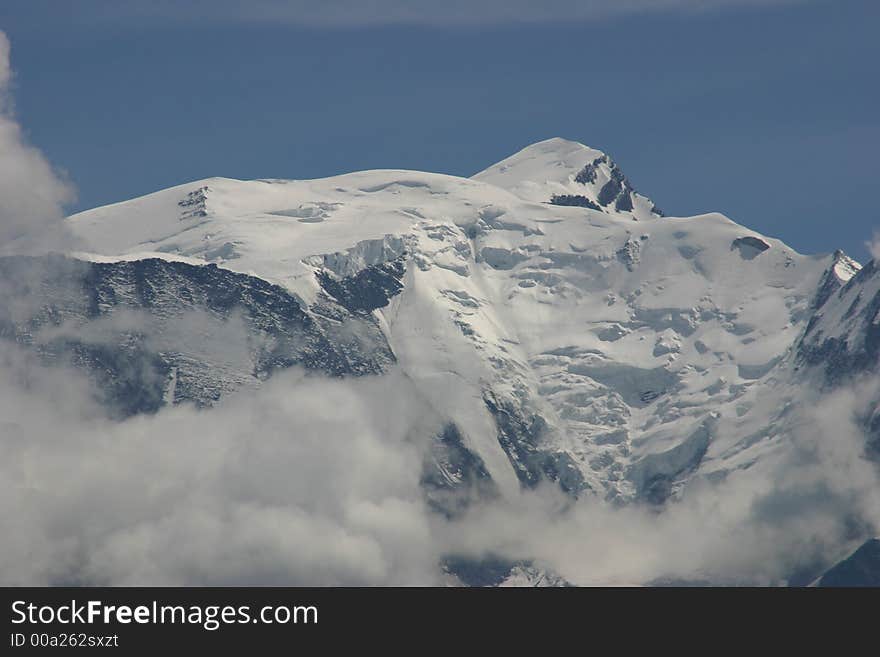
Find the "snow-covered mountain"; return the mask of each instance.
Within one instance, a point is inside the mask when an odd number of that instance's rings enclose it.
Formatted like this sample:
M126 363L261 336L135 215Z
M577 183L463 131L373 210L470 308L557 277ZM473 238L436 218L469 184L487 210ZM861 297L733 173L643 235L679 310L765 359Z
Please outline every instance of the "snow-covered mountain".
M65 260L29 262L40 285L7 291L30 311L3 319L3 336L31 346L49 360L72 350L78 363L101 377L125 415L187 401L208 405L242 387L257 387L276 369L296 364L338 376L378 376L394 363L446 424L433 441L421 482L434 509L453 518L474 499L509 494L550 480L573 497L592 495L621 504L663 505L697 481L715 481L772 460L798 425L792 410L857 376L878 372L880 279L874 262L863 268L840 252L810 257L715 213L689 217L665 216L633 187L610 156L576 142L552 139L535 144L469 178L394 169L359 172L318 180L201 180L71 216L66 221L79 249ZM100 328L121 351L91 349L82 327ZM124 320L130 312L150 316L150 329L135 336ZM151 363L147 372L119 366L133 349ZM184 309L202 313L209 328L194 336ZM864 425L877 446L879 414ZM6 257L0 267L22 266Z

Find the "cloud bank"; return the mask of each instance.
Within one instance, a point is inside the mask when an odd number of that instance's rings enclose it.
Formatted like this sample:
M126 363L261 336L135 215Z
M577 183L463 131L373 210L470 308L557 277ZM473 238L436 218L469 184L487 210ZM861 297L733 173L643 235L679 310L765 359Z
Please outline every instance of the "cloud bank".
M340 584L430 584L435 567L428 522L418 491L419 454L405 432L417 422L405 412L388 414L380 397L393 391L406 401L406 387L393 380L385 381L387 393L367 381L344 384L289 372L255 394L244 393L208 412L181 407L119 423L105 419L90 399L88 383L69 372L51 371L6 351L0 384L0 414L3 418L0 519L7 532L0 550L0 582L16 584L230 584L267 585L283 583Z
M728 584L782 584L801 571L811 576L841 555L840 550L880 527L880 486L874 466L863 458L864 434L856 420L878 393L876 383L837 393L798 412L791 433L779 437L777 454L720 482L693 482L682 499L661 510L645 506L617 507L588 495L575 503L551 486L500 498L472 508L464 517L451 521L428 509L418 481L429 440L441 424L399 371L380 377L330 380L291 369L274 377L259 390L236 393L208 411L181 405L119 422L109 419L93 399L91 383L76 372L40 364L12 346L0 350L0 525L7 529L0 550L0 584L189 585L440 585L450 580L439 565L447 555L530 560L576 584L640 584L661 581L705 581Z

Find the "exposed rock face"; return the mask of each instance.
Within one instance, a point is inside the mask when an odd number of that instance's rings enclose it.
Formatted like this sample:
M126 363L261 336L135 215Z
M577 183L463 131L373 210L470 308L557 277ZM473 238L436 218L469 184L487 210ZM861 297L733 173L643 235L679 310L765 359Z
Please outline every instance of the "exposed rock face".
M641 246L640 242L629 238L627 241L615 254L620 261L625 265L630 272L634 271L639 262Z
M254 386L277 370L295 365L337 376L382 373L395 359L374 318L360 310L399 290L394 267L336 283L345 304L327 295L310 310L283 289L259 279L209 265L200 266L157 259L109 263L86 262L58 256L33 257L0 257L0 297L0 337L37 353L45 362L70 363L91 373L109 408L123 416L141 412L153 412L166 403L192 402L201 406L210 405L229 391Z
M206 185L188 193L185 198L178 202L178 206L182 208L181 220L203 217L206 217L208 213L207 208L207 201L209 189Z
M819 579L818 586L823 587L880 587L880 539L873 537L860 546L854 553L831 568Z
M388 263L370 266L349 277L338 279L325 270L319 272L318 277L324 291L350 312L364 314L386 306L392 297L399 293L403 287L401 279L405 271L405 264L402 258Z
M817 296L816 308L797 346L796 354L800 365L821 368L827 385L833 386L852 381L857 377L869 372L876 372L880 361L880 271L875 260L862 268L843 285L831 278L834 270L827 271Z
M546 420L539 415L525 412L487 392L485 402L495 421L498 433L498 441L507 455L514 470L522 485L529 488L537 486L541 481L547 480L555 482L566 492L576 496L587 487L582 474L574 463L570 455L562 451L556 451L545 439L548 428Z
M824 273L813 304L815 309L821 308L832 295L837 292L861 269L860 265L841 251L837 250L833 254L831 263Z
M597 201L604 206L609 206L613 201L615 209L619 211L626 212L633 209L631 194L635 191L634 190L626 177L617 165L613 162L609 162L610 172L610 178L601 189Z
M597 178L598 168L600 164L606 162L607 157L603 155L585 165L583 169L579 172L575 178L575 181L582 184L592 184L596 182Z
M449 424L432 440L429 453L423 467L421 483L429 505L448 518L455 518L464 513L472 502L494 498L499 493L481 457L465 445L463 436L454 424Z
M601 210L601 207L587 197L582 195L564 194L552 195L550 202L555 205L566 206L586 207L595 210Z
M448 556L442 564L445 571L464 586L487 587L564 587L572 585L557 574L535 566L532 561L514 561L492 554L479 559L470 557L456 556Z

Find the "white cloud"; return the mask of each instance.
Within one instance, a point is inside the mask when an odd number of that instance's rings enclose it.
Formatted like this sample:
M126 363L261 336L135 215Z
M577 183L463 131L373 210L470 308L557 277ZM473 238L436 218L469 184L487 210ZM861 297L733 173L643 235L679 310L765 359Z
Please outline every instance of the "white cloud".
M208 412L182 406L116 423L105 419L89 399L87 382L61 369L47 370L7 350L0 374L0 452L0 523L9 533L0 546L0 581L5 583L208 584L436 584L438 556L430 540L429 522L418 488L421 454L406 432L421 421L406 410L416 408L403 381L391 374L382 389L365 380L342 382L287 371L255 393L241 393ZM388 413L387 395L400 400L395 413Z
M880 231L875 231L872 238L864 243L869 252L871 256L874 260L880 260Z
M11 80L10 53L10 43L4 32L0 31L0 88L4 93L7 90Z
M798 411L794 432L778 438L776 454L746 469L731 473L721 484L693 481L683 497L661 510L637 506L615 507L588 496L572 506L555 490L549 488L486 506L444 535L448 549L472 554L491 553L534 559L580 585L641 584L659 579L758 585L781 585L790 574L804 567L817 567L840 558L852 545L880 528L880 483L875 466L864 458L865 436L856 419L880 394L880 385L875 381L854 388L840 391Z
M17 240L20 246L39 244L45 247L54 247L62 238L60 234L60 221L63 216L63 206L73 200L73 188L55 172L40 151L28 143L21 126L15 118L11 92L13 77L10 61L10 43L4 32L0 31L0 248L13 240Z
M533 559L578 584L637 584L663 576L749 584L779 584L798 566L834 560L848 545L856 518L871 532L880 526L880 484L873 466L862 458L865 435L854 419L878 395L877 384L840 392L799 410L792 434L779 438L777 454L718 483L695 483L684 496L661 512L639 506L617 507L587 495L575 504L551 486L492 501L453 523L427 510L418 484L426 442L441 424L398 371L379 377L328 379L291 370L276 376L258 391L239 392L207 412L179 406L118 422L108 420L90 398L90 386L79 374L36 364L11 347L0 352L0 522L7 538L0 544L0 584L333 585L439 584L444 581L438 564L445 554L499 554L512 559Z

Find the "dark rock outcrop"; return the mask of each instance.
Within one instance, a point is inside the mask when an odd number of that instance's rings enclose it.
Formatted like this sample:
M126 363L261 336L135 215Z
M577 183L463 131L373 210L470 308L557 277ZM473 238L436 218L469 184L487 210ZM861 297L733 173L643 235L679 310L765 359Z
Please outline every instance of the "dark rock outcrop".
M430 450L423 467L420 483L430 507L450 519L461 515L474 501L484 501L496 497L498 493L497 488L480 456L466 446L463 438L455 424L449 424L431 441Z
M342 282L342 302L328 295L308 309L286 290L261 279L223 269L211 264L202 266L153 258L127 262L97 263L50 255L39 257L15 256L0 258L0 337L38 355L45 364L70 365L87 372L95 383L99 398L115 416L154 412L164 404L190 402L202 407L239 388L256 385L279 369L298 366L335 376L379 374L396 360L376 320L366 310L400 285L390 273L371 272L351 283Z
M532 488L545 480L556 482L565 493L576 496L587 487L582 474L568 453L560 451L547 450L543 446L547 423L540 415L525 412L487 392L484 396L484 403L494 418L497 430L498 442L504 450L522 486Z
M550 202L551 204L561 206L566 206L583 207L595 210L601 211L602 208L586 196L569 194L558 194L552 196Z
M396 295L403 289L402 278L405 272L405 264L403 258L399 258L383 264L370 266L352 276L340 279L325 270L319 271L317 275L323 290L344 307L354 313L367 313L386 306L392 297Z
M819 579L818 586L823 587L880 587L880 539L874 538L862 544L854 553L831 568Z

